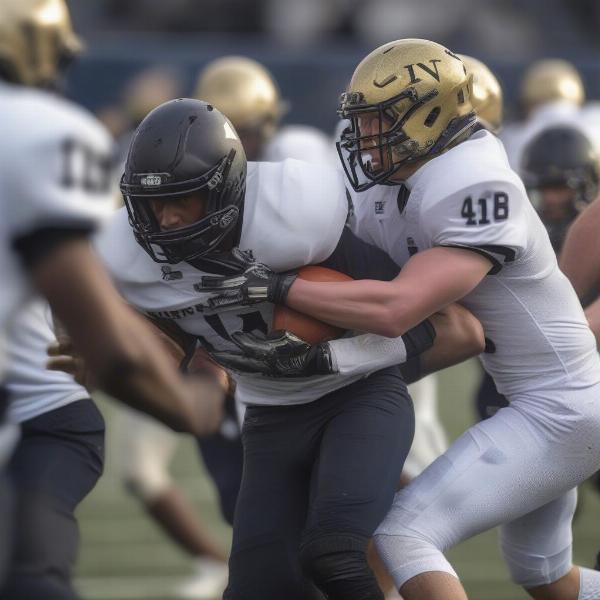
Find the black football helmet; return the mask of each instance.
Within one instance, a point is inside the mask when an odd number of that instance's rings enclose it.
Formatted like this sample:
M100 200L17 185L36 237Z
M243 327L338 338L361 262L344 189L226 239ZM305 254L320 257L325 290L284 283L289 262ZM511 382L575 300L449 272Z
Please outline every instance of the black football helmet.
M173 264L183 261L189 262L226 250L223 245L234 237L241 219L245 190L247 161L239 138L229 120L210 104L194 99L178 99L164 103L149 113L136 130L132 140L120 186L136 240L156 262ZM161 231L148 200L153 198L176 199L201 190L208 190L208 205L205 217L191 225L174 230Z
M525 148L521 164L521 170L524 182L529 189L539 189L552 186L566 186L576 191L576 203L589 204L597 195L600 178L600 165L597 154L592 143L584 133L575 127L566 124L546 128L534 137Z
M524 150L521 166L521 173L532 203L538 212L547 230L554 250L560 252L568 229L581 210L596 198L600 177L600 165L594 146L585 134L574 126L563 124L544 129L533 138ZM549 201L547 195L549 188L567 188L572 190L571 196L565 199L565 203L558 211L555 202Z

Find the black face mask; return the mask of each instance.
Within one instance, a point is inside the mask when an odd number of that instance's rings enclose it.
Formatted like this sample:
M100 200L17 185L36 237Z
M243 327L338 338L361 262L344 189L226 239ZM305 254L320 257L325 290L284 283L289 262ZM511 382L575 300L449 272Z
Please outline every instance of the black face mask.
M237 181L228 178L230 168L236 152L232 151L228 156L223 158L216 167L197 179L174 183L169 183L169 175L165 173L155 174L131 174L128 178L135 183L126 183L122 179L121 188L135 239L156 263L176 264L184 261L192 264L202 257L223 252L228 242L230 246L241 217L245 187L245 173ZM191 225L170 231L162 231L148 201L154 197L175 198L201 190L208 190L207 215ZM151 185L147 182L151 178L156 178L157 185Z

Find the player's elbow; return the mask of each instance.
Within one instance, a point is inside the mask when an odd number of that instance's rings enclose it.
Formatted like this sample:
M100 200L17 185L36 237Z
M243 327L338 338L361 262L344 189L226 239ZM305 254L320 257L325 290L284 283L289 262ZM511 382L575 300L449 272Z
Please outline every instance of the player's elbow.
M385 337L396 338L401 336L414 325L407 320L407 313L403 306L399 303L391 303L386 305L381 306L379 310L374 314L371 323L370 330L374 333Z

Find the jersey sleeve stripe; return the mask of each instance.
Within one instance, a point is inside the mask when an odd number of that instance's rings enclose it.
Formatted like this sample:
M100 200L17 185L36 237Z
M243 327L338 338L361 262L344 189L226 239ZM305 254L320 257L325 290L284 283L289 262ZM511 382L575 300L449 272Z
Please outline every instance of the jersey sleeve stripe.
M441 244L440 247L456 248L469 250L477 253L485 257L493 264L487 275L493 275L499 273L503 267L503 263L512 262L515 258L515 251L509 248L502 246L488 245L476 246L456 244Z

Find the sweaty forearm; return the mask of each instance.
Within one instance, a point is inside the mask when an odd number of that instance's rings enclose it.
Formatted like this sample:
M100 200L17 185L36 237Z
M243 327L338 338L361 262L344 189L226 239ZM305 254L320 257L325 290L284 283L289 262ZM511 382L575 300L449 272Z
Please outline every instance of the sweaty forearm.
M329 283L313 282L297 279L291 287L286 300L287 305L299 311L342 328L368 332L389 337L398 337L422 321L428 316L404 299L403 287L393 282L369 280Z

